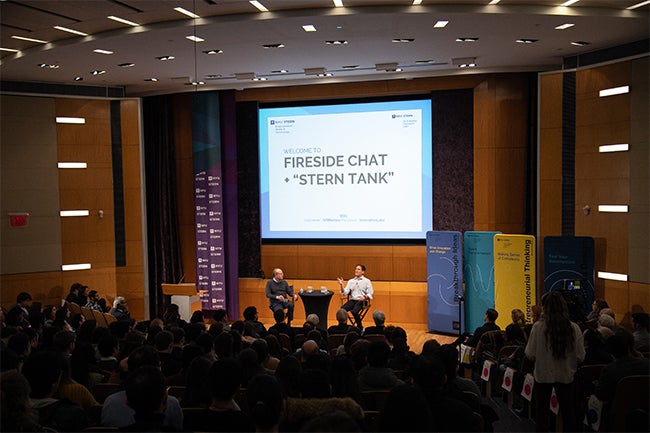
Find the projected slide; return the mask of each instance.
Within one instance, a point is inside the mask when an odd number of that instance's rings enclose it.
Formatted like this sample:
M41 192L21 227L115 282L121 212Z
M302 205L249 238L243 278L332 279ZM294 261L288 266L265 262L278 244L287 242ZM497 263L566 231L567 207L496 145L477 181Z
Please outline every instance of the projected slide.
M342 239L424 239L432 226L431 215L431 117L429 100L411 100L373 103L260 109L260 183L262 239Z

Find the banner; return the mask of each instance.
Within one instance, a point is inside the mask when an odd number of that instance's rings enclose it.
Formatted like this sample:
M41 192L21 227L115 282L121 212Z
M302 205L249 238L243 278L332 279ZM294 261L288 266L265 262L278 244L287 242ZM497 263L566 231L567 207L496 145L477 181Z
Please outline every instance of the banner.
M204 291L201 296L203 310L226 309L225 284L225 268L223 226L222 180L221 157L221 140L219 116L219 95L213 92L198 92L192 94L192 141L194 184L196 252L196 285L198 290Z
M478 327L483 325L485 312L489 308L494 308L494 262L493 239L495 235L502 232L486 232L466 231L464 235L464 261L465 297L466 329L472 332Z
M463 294L462 288L463 282L461 244L461 233L450 231L429 231L426 236L427 254L428 318L428 329L434 331L448 333L454 333L463 332L463 312L459 305L459 299Z
M584 321L590 312L594 297L594 239L590 237L556 236L546 236L544 240L544 292L562 290L569 307L569 312L572 320L576 322Z
M503 329L511 322L511 309L521 309L525 313L527 322L531 323L531 307L536 301L536 256L535 237L528 235L512 235L500 234L494 236L494 243L495 309L500 313L496 323Z

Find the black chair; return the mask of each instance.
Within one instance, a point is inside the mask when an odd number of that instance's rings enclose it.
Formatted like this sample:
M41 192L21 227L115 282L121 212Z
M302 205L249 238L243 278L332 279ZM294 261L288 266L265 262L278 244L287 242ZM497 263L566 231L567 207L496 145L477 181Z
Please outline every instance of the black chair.
M366 316L371 307L370 300L364 300L362 306L362 307L358 314L360 321L357 321L351 311L348 311L348 320L351 325L356 327L362 330L362 322ZM349 294L346 296L342 296L341 299L342 300L341 305L343 305L350 300Z

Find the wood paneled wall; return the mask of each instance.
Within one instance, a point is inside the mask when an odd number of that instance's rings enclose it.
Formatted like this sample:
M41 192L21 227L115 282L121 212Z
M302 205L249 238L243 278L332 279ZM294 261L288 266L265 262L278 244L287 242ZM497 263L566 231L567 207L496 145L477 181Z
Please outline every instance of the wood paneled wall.
M63 272L59 271L17 274L7 274L0 276L2 306L9 307L15 303L16 294L21 291L28 291L35 300L48 304L59 304L68 293L70 285L75 282L80 282L97 291L110 303L118 294L127 297L133 317L141 319L145 317L142 218L141 198L142 190L140 171L140 128L139 103L136 99L120 101L125 234L127 263L125 267L116 267L112 157L110 100L100 100L64 98L54 98L56 116L81 117L87 119L84 125L56 124L58 161L75 162L87 162L88 169L59 170L59 203L62 210L88 209L91 216L61 218L61 247L63 264L78 263L91 263L91 270ZM2 124L3 128L12 126Z

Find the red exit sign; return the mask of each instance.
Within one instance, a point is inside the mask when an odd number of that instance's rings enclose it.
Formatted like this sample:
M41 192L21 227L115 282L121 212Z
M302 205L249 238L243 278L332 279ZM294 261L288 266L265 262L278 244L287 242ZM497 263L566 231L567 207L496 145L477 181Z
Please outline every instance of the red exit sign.
M10 221L10 227L15 228L21 227L25 227L28 225L29 217L29 213L25 212L19 212L17 213L9 213Z

